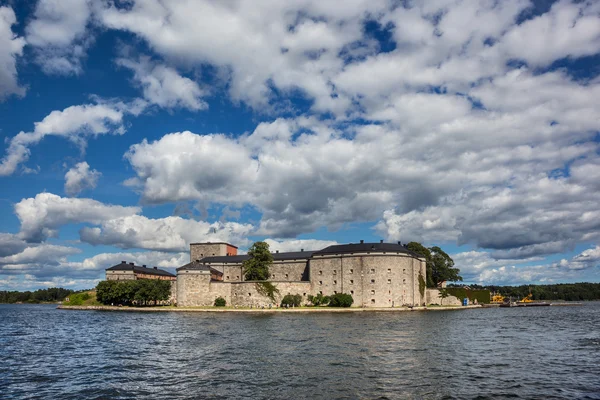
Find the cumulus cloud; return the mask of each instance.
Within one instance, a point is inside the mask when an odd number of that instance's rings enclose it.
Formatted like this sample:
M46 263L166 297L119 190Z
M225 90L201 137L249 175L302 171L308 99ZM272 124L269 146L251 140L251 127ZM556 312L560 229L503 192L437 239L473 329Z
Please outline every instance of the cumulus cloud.
M33 18L26 28L27 42L35 49L36 61L41 67L43 71L49 74L78 74L82 71L81 60L85 56L87 48L93 39L86 29L92 13L90 0L40 0L37 4Z
M116 64L134 71L134 80L143 90L143 96L149 103L157 105L164 108L173 108L178 107L187 108L194 111L201 110L208 108L208 104L201 99L208 94L194 81L186 77L182 76L173 68L153 62L149 57L140 57L139 60L124 58L117 59Z
M109 205L90 199L65 198L49 193L40 193L34 198L24 199L14 205L15 212L21 224L20 237L31 242L38 242L57 235L57 229L65 224L85 222L99 224L110 219L138 214L142 210L138 207L126 207L114 205Z
M76 254L82 251L74 247L46 244L39 244L41 245L31 246L24 249L20 252L9 256L0 257L0 266L13 265L26 265L53 264L57 264L60 260L65 261L68 255Z
M52 135L65 138L80 146L83 151L87 142L87 138L109 133L114 134L124 134L124 129L122 122L124 113L122 104L89 104L69 107L61 111L54 110L41 121L36 123L33 132L21 132L9 140L7 152L0 165L0 176L12 175L19 165L28 160L30 153L30 147L37 144L46 136Z
M276 251L285 252L297 252L302 250L306 251L319 250L323 249L326 247L338 244L338 242L334 241L325 240L309 239L265 239L264 241L269 244L270 251L272 252Z
M17 63L17 57L22 55L23 49L26 43L25 39L14 34L11 28L17 22L15 14L11 7L3 5L0 9L0 101L12 94L21 96L25 94L25 88L21 87L18 82Z
M562 268L566 268L570 270L584 270L592 268L600 268L600 246L596 246L593 248L588 249L577 255L570 260L564 259L554 265Z
M68 171L65 175L65 192L70 196L75 196L85 189L90 188L92 189L96 187L98 180L102 174L99 171L91 169L88 163L84 161L77 164Z
M152 219L138 215L132 215L110 219L102 222L100 227L84 227L80 232L81 240L94 245L111 245L122 248L137 248L166 251L185 251L189 249L189 244L193 242L220 242L220 241L233 243L244 246L249 243L247 237L253 230L253 225L230 222L217 222L211 223L186 219L179 217L171 217Z

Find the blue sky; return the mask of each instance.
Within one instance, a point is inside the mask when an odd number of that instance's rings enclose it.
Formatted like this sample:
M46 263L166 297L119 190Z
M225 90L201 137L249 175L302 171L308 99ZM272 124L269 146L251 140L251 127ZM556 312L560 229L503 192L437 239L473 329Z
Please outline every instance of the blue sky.
M600 281L600 102L600 3L591 1L350 1L343 3L306 0L278 2L40 0L32 3L0 1L0 133L3 145L0 166L0 290L24 290L55 286L89 289L103 277L104 269L124 260L171 269L187 263L189 242L226 241L245 249L255 240L267 240L274 250L318 249L334 243L387 240L438 245L451 254L467 282L486 284L513 284Z

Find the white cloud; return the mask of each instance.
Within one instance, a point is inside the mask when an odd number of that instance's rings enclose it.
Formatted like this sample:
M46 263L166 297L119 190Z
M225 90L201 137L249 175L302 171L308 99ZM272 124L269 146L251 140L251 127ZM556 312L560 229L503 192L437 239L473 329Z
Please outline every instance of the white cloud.
M121 66L131 69L134 73L134 81L143 88L143 97L149 102L164 108L170 108L181 107L196 111L208 108L208 104L201 99L208 93L200 88L197 82L182 76L173 68L153 62L149 57L140 57L137 61L132 59L122 58L117 59L116 63Z
M109 219L101 223L101 227L84 227L80 232L81 240L94 245L104 244L124 248L137 248L166 251L185 251L189 249L189 244L193 242L220 241L244 245L248 244L247 236L253 231L253 226L249 224L243 224L232 222L217 222L211 223L186 219L179 217L171 217L152 219L138 215L132 215L119 218Z
M41 244L39 245L31 246L24 249L19 253L4 257L0 257L0 266L11 265L36 264L56 264L60 261L66 261L66 256L76 254L81 252L81 250L72 247L47 244Z
M18 37L12 31L11 27L17 22L15 14L10 6L2 6L0 9L0 101L11 94L15 94L21 96L25 94L25 88L21 87L18 82L16 62L17 64L17 57L22 55L23 49L26 43L22 37Z
M68 171L65 175L65 192L70 196L75 196L85 189L90 188L92 189L96 187L98 180L102 174L99 171L91 169L87 162L84 161L77 164Z
M89 104L69 107L61 111L54 110L41 121L35 123L34 132L21 132L9 140L7 152L0 165L0 176L12 175L20 164L28 160L30 153L30 147L38 143L46 136L51 135L65 138L80 146L83 151L89 136L96 136L104 134L124 134L124 129L122 122L124 112L122 104Z
M86 222L96 224L112 219L136 214L142 211L139 207L126 207L114 205L109 205L90 199L65 198L49 193L40 193L34 198L23 199L14 206L16 214L21 224L20 236L25 240L35 242L57 235L57 229L66 224Z
M35 47L36 61L47 74L78 74L82 71L81 62L92 39L86 29L91 16L91 0L40 0L37 4L33 20L26 27L28 45Z
M265 239L264 241L269 244L269 248L271 252L279 251L280 252L298 252L302 250L307 251L311 251L324 249L326 247L338 244L338 242L326 240L308 239Z

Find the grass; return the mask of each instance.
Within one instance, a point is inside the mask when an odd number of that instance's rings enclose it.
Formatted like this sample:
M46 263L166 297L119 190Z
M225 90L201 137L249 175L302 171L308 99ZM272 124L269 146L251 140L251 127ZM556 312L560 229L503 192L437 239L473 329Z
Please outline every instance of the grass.
M68 301L63 301L62 304L66 306L99 306L103 305L96 300L96 291L94 290L83 292L75 293L67 297Z

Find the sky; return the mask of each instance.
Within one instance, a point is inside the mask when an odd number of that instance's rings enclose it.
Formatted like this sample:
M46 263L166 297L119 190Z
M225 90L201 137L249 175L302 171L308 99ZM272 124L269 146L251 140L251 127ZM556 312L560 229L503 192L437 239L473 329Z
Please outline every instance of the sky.
M348 0L343 2L315 0L199 1L76 0L0 1L0 221L0 290L31 290L44 287L91 288L104 277L104 270L122 260L173 270L189 261L189 242L226 241L245 251L254 241L265 240L278 251L318 250L334 243L415 241L442 248L453 258L466 283L506 285L600 281L600 1Z

